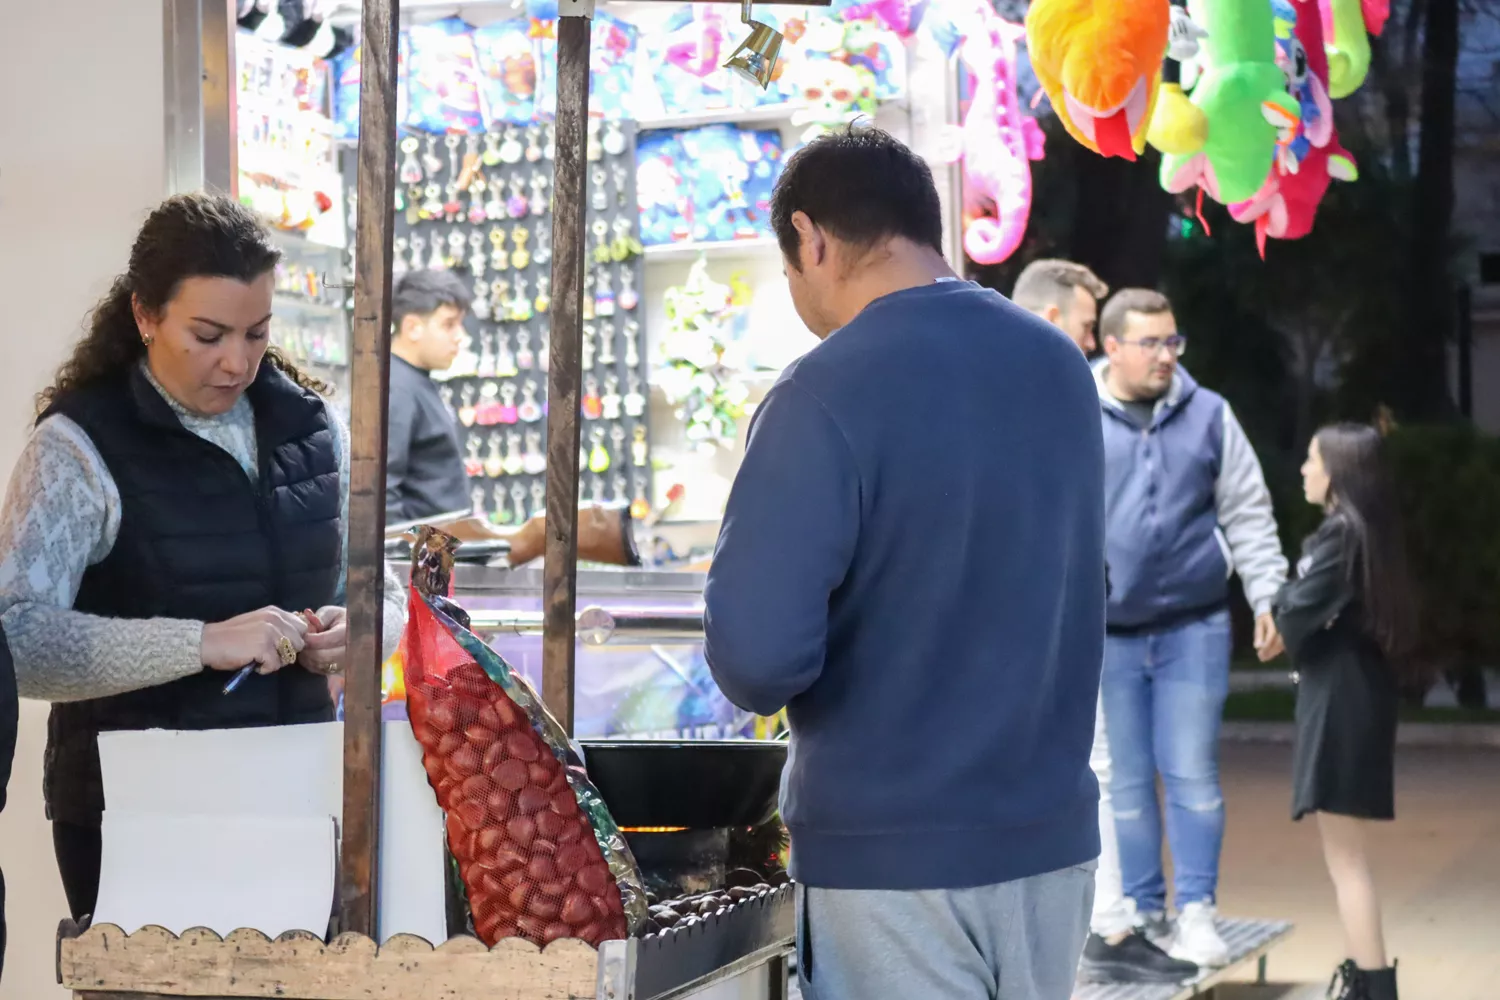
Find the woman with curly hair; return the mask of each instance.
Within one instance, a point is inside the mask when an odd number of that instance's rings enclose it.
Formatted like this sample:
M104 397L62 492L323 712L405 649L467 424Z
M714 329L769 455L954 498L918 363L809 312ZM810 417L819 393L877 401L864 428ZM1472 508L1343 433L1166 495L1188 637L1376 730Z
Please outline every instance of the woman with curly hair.
M253 214L228 197L194 193L170 198L149 214L134 243L127 268L94 310L84 336L38 401L38 420L12 475L0 522L0 621L11 647L20 695L52 702L43 787L65 890L75 920L92 912L97 898L104 800L96 735L111 730L236 728L326 721L334 718L330 681L345 657L346 522L349 462L347 432L322 399L323 385L299 372L269 344L275 266L281 255ZM392 648L405 618L400 584L387 572L386 648ZM255 671L231 692L225 682L248 664Z

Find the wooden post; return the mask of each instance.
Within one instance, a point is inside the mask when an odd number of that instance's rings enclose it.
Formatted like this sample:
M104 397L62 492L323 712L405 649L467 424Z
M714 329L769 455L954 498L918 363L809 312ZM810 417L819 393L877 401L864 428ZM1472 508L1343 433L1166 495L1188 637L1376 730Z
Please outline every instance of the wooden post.
M586 246L586 155L592 1L562 0L558 25L552 283L553 306L549 345L545 549L543 577L543 700L571 736L574 726L574 703L578 503L580 470L580 439L581 313Z
M355 276L351 372L350 480L347 589L348 629L345 699L343 804L339 898L342 930L376 938L381 742L381 697L384 558L384 513L396 134L396 79L399 0L362 0L363 50L358 157Z

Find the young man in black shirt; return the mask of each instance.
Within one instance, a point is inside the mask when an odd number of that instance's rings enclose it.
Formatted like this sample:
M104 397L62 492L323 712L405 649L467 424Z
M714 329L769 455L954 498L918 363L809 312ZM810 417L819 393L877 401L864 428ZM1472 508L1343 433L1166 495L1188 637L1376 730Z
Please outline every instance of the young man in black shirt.
M393 335L391 353L386 492L386 523L403 522L467 509L471 503L455 416L441 398L432 373L446 370L455 360L463 343L465 318L473 297L458 276L446 271L412 271L399 277L392 294Z

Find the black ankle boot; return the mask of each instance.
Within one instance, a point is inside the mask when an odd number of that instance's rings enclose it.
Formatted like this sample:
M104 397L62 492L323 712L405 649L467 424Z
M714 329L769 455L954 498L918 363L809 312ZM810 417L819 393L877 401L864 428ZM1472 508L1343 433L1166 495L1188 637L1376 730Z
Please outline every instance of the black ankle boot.
M1358 968L1354 961L1350 959L1343 962L1335 971L1331 979L1326 995L1327 1000L1373 1000L1368 990L1367 972Z
M1371 970L1360 970L1365 982L1366 995L1371 1000L1398 1000L1395 962L1390 968Z

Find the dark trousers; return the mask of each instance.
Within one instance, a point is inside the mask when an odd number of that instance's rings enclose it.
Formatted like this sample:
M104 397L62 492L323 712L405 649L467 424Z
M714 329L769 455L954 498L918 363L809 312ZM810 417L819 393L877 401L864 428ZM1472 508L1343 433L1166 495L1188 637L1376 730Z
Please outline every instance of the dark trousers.
M76 922L93 913L97 900L100 880L102 845L100 826L54 821L52 827L55 856L72 918Z

